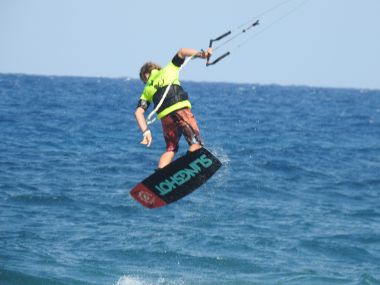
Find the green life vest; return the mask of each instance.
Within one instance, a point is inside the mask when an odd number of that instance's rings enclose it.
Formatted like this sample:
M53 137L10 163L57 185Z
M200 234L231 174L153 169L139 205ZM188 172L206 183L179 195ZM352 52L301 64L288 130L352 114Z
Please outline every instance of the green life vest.
M158 89L161 90L165 87L171 84L174 86L180 86L179 77L179 68L171 62L160 70L152 70L149 78L145 86L142 95L139 99L147 101L151 103L156 101L154 97ZM157 118L160 119L165 116L177 110L184 108L191 108L191 104L186 95L186 100L178 100L178 102L173 102L173 104L163 109L158 110ZM178 89L183 91L182 88L178 88ZM177 97L181 99L181 96Z

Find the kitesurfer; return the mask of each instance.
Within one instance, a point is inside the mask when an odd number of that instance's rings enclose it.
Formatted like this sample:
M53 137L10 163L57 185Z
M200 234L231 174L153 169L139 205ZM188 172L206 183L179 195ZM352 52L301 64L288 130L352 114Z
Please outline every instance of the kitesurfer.
M158 64L152 62L148 62L143 65L140 70L140 79L144 82L145 86L136 108L135 113L135 117L138 125L143 134L143 138L141 142L149 148L152 142L152 135L144 115L150 104L153 102L155 107L157 107L168 86L171 85L162 104L157 111L157 118L161 120L164 138L166 143L166 150L161 156L158 164L158 168L163 168L171 162L178 150L179 141L182 134L189 145L188 151L194 151L202 147L202 142L196 120L191 110L191 105L188 95L184 90L180 84L179 77L179 71L182 64L184 64L186 57L198 57L204 59L210 58L213 49L209 48L206 52L188 48L181 48L175 55L171 61L162 69Z

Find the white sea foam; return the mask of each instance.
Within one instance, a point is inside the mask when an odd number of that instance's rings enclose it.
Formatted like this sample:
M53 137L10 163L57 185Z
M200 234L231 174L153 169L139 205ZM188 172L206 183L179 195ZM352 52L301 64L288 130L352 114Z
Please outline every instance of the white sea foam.
M185 285L183 281L169 281L164 278L161 277L154 281L151 281L145 280L139 277L131 275L125 275L121 277L120 277L116 284L113 285Z
M228 166L230 162L230 159L228 155L225 150L221 147L217 147L211 146L209 149L209 151L217 157L221 162L224 166Z
M150 285L151 283L145 281L137 277L133 276L127 276L123 275L125 276L120 277L116 284L113 285Z

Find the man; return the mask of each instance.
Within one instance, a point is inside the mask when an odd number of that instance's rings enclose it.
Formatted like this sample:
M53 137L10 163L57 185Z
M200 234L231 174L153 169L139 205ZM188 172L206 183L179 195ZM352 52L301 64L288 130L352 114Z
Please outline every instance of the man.
M158 168L162 168L169 164L173 159L177 151L180 138L183 134L189 146L188 151L192 152L202 147L202 142L196 120L191 110L191 104L189 100L188 95L181 86L179 80L179 71L181 66L184 62L186 57L196 56L205 59L212 55L212 49L210 48L205 52L187 48L181 48L167 65L163 68L152 62L148 62L143 65L140 70L140 79L146 84L137 106L135 113L136 120L143 135L141 143L150 147L152 140L152 135L146 122L144 114L153 101L155 108L159 104L160 100L164 94L168 85L172 84L163 103L157 111L157 118L161 120L163 132L166 144L166 150L161 156L158 164Z

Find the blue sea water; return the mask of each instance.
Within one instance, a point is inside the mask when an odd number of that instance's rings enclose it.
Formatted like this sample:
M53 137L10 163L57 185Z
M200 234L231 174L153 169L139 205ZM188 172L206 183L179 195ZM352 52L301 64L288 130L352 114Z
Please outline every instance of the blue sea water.
M121 79L31 76L2 74L0 80L0 285L79 284L125 285L256 284L380 284L380 91L248 84L182 82L189 93L205 145L222 160L223 166L209 182L187 197L166 207L152 210L144 208L129 196L130 189L153 171L164 146L159 121L152 126L154 141L150 150L138 144L141 138L133 116L136 103L143 86L137 80ZM182 141L180 154L186 152L186 144Z

